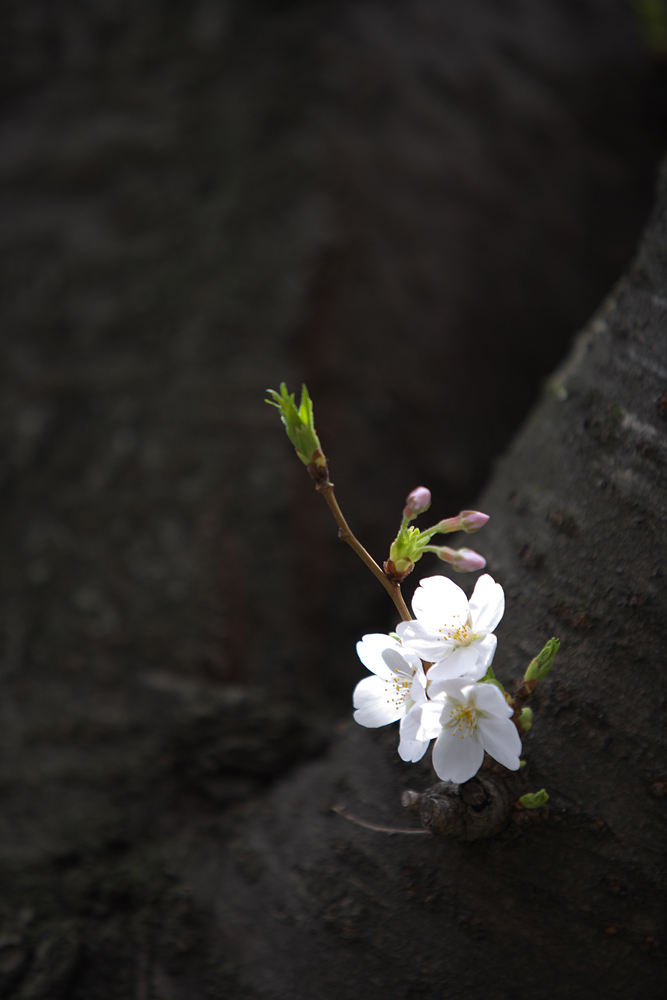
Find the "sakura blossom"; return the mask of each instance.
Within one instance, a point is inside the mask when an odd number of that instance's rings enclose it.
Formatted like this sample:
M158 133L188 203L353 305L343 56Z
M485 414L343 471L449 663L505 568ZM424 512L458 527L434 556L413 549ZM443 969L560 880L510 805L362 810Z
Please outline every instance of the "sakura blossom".
M512 709L499 689L494 684L470 682L467 678L451 678L432 684L429 691L430 700L421 708L419 726L414 735L424 738L437 734L432 756L433 766L440 779L462 783L473 777L481 766L485 751L495 760L512 771L520 768L521 739L512 718Z
M357 645L357 652L362 662L374 675L363 679L358 683L353 693L354 715L356 723L369 728L376 728L401 720L401 740L397 751L404 761L415 761L421 759L429 744L429 739L419 741L402 731L406 717L414 706L426 701L426 679L420 657L404 649L400 642L385 634L366 634Z
M432 664L428 672L428 682L464 676L476 681L485 674L494 657L497 641L493 632L504 614L505 601L503 588L487 573L479 577L469 602L462 589L447 577L440 575L424 578L415 592L412 603L415 620L399 623L397 633L405 650Z

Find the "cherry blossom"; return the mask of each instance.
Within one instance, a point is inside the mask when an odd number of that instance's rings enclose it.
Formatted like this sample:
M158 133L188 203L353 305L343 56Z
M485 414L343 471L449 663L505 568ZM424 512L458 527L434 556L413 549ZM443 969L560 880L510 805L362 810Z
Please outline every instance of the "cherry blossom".
M354 716L356 722L365 727L376 728L401 720L401 740L397 751L404 761L414 761L422 759L430 740L416 740L402 731L406 717L414 706L426 701L426 680L422 664L419 656L404 649L400 642L384 634L367 634L357 645L357 652L362 662L374 676L361 679L353 692Z
M461 588L448 578L440 575L424 578L415 592L412 603L415 620L399 623L397 633L406 651L418 655L423 661L434 664L428 671L428 682L463 676L476 680L482 677L493 660L497 642L493 632L503 615L505 602L503 588L486 573L479 578L469 601Z
M518 770L520 766L521 739L512 719L512 710L499 689L493 684L472 682L465 678L451 678L432 684L429 692L430 698L418 712L414 709L410 727L416 738L427 739L436 737L432 758L434 768L440 779L462 783L473 777L481 766L485 751L498 762L511 770ZM415 730L414 723L418 716L419 724Z

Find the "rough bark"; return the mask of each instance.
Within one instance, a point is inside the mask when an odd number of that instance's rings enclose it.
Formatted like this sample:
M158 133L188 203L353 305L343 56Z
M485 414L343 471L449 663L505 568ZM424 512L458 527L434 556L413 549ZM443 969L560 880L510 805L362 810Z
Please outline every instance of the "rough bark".
M2 9L12 51L3 64L3 236L2 689L0 693L0 991L15 1000L197 1000L204 998L432 997L540 995L553 964L563 969L561 991L621 995L635 977L649 997L660 975L655 843L663 780L651 721L661 605L641 558L659 559L651 534L660 502L645 469L660 477L661 436L632 398L633 370L613 393L616 365L594 370L610 332L595 326L589 346L540 411L491 493L490 567L507 584L511 607L498 666L516 674L548 633L569 632L561 673L545 691L524 789L548 785L556 808L473 845L363 831L329 810L338 804L379 825L419 825L399 804L403 790L432 784L428 765L408 769L394 756L395 733L340 732L331 752L280 781L298 760L321 753L330 734L292 701L296 689L314 704L348 695L359 669L350 650L360 632L391 624L391 605L338 542L261 396L266 386L306 377L321 403L319 426L348 517L381 560L405 492L425 479L447 514L470 497L568 337L622 267L647 203L657 121L646 110L651 89L624 3L298 4L44 4L21 0ZM617 357L658 370L638 338L660 304L659 247L646 277L638 271L622 294L629 340ZM637 517L635 551L612 556L623 537L618 511ZM628 656L648 675L629 688ZM611 558L615 590L601 592ZM595 580L580 568L597 556Z
M358 997L384 997L596 997L663 996L665 979L664 849L667 760L664 721L667 687L663 663L667 605L664 589L667 433L666 429L667 189L662 183L658 208L632 268L578 339L572 354L556 373L481 502L494 517L485 534L490 568L506 587L509 608L499 634L498 675L518 681L529 658L550 634L559 633L564 643L553 675L535 694L536 723L525 741L524 789L546 787L551 795L549 814L517 815L498 836L465 844L437 837L388 836L355 826L330 810L336 802L376 823L405 827L399 806L400 794L415 772L392 755L396 734L373 735L352 727L326 758L301 769L240 817L228 858L222 862L217 844L201 839L192 844L190 878L195 896L216 915L215 930L239 959L258 997Z

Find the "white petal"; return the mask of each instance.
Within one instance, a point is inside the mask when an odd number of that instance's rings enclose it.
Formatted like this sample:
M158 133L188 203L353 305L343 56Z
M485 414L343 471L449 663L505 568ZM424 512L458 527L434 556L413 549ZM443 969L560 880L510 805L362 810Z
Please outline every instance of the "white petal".
M440 720L443 708L443 703L428 700L420 704L416 704L407 714L401 722L400 732L408 740L429 741L439 735L442 728Z
M438 662L451 654L457 647L455 643L444 636L415 622L406 622L397 625L397 633L401 638L405 651L430 662Z
M466 623L468 616L468 600L463 590L450 579L441 575L424 578L415 592L412 601L412 607L416 618L424 625L435 628L449 627L456 629L462 622Z
M503 616L505 607L505 598L502 586L494 581L490 574L484 574L478 579L470 601L470 609L472 617L474 632L492 633Z
M385 683L380 677L367 677L358 683L353 693L353 703L356 710L354 716L356 723L369 728L377 728L396 721L401 717L404 711L403 704L396 705L394 698L395 684Z
M437 681L429 686L428 695L430 699L434 700L437 698L441 706L440 711L444 711L444 697L448 698L455 702L457 705L466 700L463 694L464 689L470 686L470 679L459 677L457 678L448 678ZM427 678L430 677L433 667L428 673Z
M516 727L510 719L501 720L494 718L487 718L479 717L477 727L480 737L480 741L486 751L497 761L511 770L518 770L520 766L519 756L521 752L521 741Z
M415 740L421 724L422 706L415 706L401 719L400 727L401 739L405 739L411 741Z
M393 674L412 681L415 671L415 667L406 659L403 649L399 645L399 649L391 648L387 648L382 652L381 657L385 664ZM409 657L421 666L420 659L413 654Z
M389 681L393 676L392 671L387 664L382 654L391 649L401 650L401 645L389 636L385 634L367 634L356 644L357 653L361 661L370 671Z
M476 685L475 690L475 704L482 717L492 717L502 721L511 718L513 713L502 693L496 686L492 684L485 683Z
M429 746L430 740L420 741L408 741L401 738L398 749L399 755L404 762L416 762L422 759Z
M427 697L425 687L426 689L426 677L422 668L420 671L416 671L414 677L410 691L409 697L414 703L419 704L425 702Z
M419 722L419 714L411 712L401 720L400 731L400 740L398 751L400 758L407 762L416 762L422 759L430 743L430 738L418 738Z
M398 644L402 658L412 667L412 669L423 674L423 665L421 659L416 652L406 648L400 643Z
M470 675L473 679L477 680L484 676L492 662L494 658L497 645L497 636L489 634L475 641L473 645L477 651L478 657L477 667L470 671Z
M415 639L428 639L433 637L434 633L432 629L427 628L414 620L404 622L400 622L396 628L396 633L399 637L404 647L406 642Z
M437 663L428 670L427 680L432 682L467 675L469 681L473 671L477 677L485 675L486 667L479 674L479 653L475 643L470 646L457 648L445 659Z
M468 780L476 774L482 763L484 755L484 750L476 735L461 737L457 729L453 729L446 725L434 745L432 758L435 771L441 780L462 783Z

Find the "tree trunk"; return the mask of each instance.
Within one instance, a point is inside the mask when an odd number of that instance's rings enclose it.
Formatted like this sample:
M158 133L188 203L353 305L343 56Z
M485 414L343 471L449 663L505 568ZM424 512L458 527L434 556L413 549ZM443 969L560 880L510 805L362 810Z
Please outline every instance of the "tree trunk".
M581 335L567 360L548 381L543 395L480 503L493 519L480 539L491 571L506 587L507 609L499 634L496 674L506 682L519 681L529 660L553 633L563 640L557 665L534 697L535 724L526 739L520 792L546 787L551 797L547 813L516 813L499 835L467 844L431 836L393 835L357 827L330 809L337 804L375 824L405 829L412 817L398 805L407 784L428 783L427 766L404 765L395 754L396 732L374 734L351 725L326 757L300 769L250 808L189 843L188 877L199 906L212 912L220 947L239 961L249 989L266 998L335 997L486 997L662 997L665 983L664 839L666 830L667 756L664 725L667 685L663 663L667 605L663 583L666 552L667 348L663 322L667 308L667 191L663 177L658 206L635 263ZM222 861L218 836L228 837L229 855Z
M509 595L497 664L503 679L517 676L547 636L560 633L564 645L556 671L540 692L518 788L551 792L550 811L468 844L431 837L400 803L402 792L433 784L429 763L408 767L397 760L395 731L330 730L360 672L352 647L361 632L392 627L391 605L341 545L262 397L265 387L306 378L316 398L319 428L349 521L382 560L406 492L422 480L434 490L436 518L468 504L570 336L626 261L645 211L660 119L649 107L656 90L623 2L411 3L172 5L165 0L75 6L20 0L2 13L13 44L3 67L3 257L2 684L0 691L0 994L16 1000L356 999L534 995L657 995L663 953L657 856L667 766L659 761L660 516L664 360L657 330L665 306L660 215L635 270L556 380L481 504L494 516L479 543ZM395 837L354 826L333 805L376 825L416 829Z

